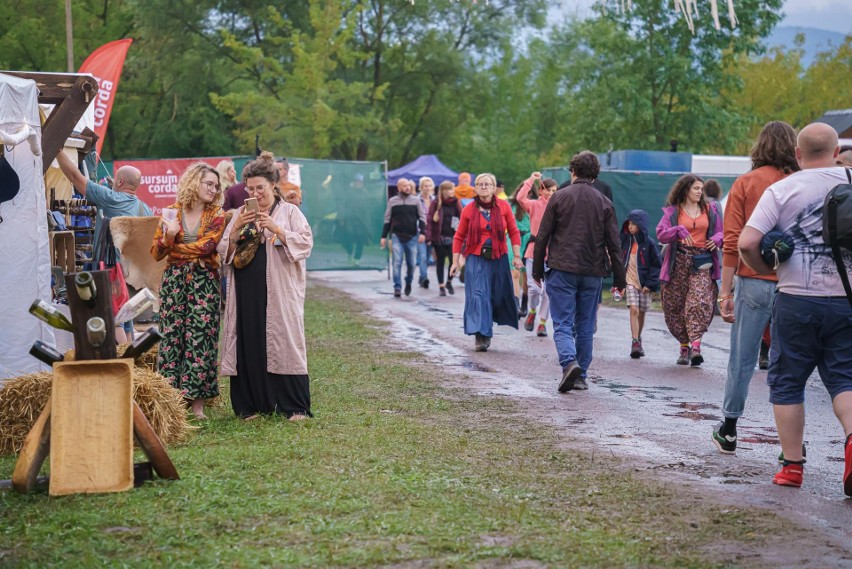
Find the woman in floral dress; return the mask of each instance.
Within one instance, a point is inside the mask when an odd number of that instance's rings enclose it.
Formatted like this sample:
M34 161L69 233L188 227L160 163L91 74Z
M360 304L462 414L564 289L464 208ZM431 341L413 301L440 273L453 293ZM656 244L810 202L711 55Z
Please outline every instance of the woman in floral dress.
M218 395L218 355L220 291L218 245L224 232L225 216L221 206L223 195L219 175L215 169L204 163L191 165L178 182L177 202L163 210L163 218L154 236L152 255L157 260L167 259L160 295L160 332L164 336L159 349L158 364L159 372L178 390L189 403L196 418L205 419L204 401Z

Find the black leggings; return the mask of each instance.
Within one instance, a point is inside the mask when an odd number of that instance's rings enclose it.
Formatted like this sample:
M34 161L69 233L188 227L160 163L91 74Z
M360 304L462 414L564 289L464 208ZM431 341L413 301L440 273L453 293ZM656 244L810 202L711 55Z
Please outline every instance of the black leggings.
M452 245L441 245L433 242L433 244L437 259L436 264L436 272L439 285L444 283L445 260L451 265L452 261ZM447 282L452 281L452 277L448 277Z

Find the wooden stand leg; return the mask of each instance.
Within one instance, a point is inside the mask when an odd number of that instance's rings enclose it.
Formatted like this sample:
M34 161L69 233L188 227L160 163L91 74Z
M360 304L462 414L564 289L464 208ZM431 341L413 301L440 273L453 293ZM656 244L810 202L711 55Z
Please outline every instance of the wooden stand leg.
M133 405L133 423L135 436L145 454L151 462L154 469L161 478L173 480L178 480L179 476L175 468L162 443L158 437L138 404L134 400Z
M25 494L33 490L36 483L37 476L49 452L50 444L50 426L51 402L49 398L46 404L37 420L25 440L14 469L12 480L12 485L15 491Z

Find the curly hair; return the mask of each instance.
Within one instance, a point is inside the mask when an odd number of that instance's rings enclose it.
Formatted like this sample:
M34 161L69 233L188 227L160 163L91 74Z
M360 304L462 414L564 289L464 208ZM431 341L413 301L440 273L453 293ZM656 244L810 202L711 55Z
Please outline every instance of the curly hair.
M199 188L203 177L206 173L210 173L216 176L216 181L219 186L214 200L205 207L219 207L223 202L224 196L224 192L218 171L206 163L199 162L191 165L183 174L178 182L176 202L179 206L190 207L199 197Z
M797 161L795 152L797 141L797 135L792 126L785 122L779 121L771 121L764 126L751 150L750 154L753 170L765 166L771 166L786 174L798 171L800 169Z
M702 178L693 174L687 174L680 177L675 183L668 194L665 206L678 206L684 202L689 191L695 182L704 182ZM706 207L705 195L703 191L699 203L702 210Z
M247 163L243 169L242 175L242 179L246 180L251 177L262 177L276 186L280 179L278 171L275 165L275 158L274 154L268 151L263 151L256 159Z
M593 180L597 178L600 172L600 164L596 155L590 151L583 151L573 156L569 163L569 170L578 178L589 180Z

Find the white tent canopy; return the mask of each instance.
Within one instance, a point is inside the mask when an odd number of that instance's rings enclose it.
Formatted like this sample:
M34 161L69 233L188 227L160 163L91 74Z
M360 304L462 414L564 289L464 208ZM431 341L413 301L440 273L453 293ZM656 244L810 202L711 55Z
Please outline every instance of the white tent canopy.
M50 265L44 182L42 173L41 140L41 127L37 105L38 90L34 81L0 74L0 131L5 147L5 156L20 178L20 191L13 200L0 204L0 212L4 220L0 225L0 380L46 369L42 364L28 353L34 341L39 340L53 344L55 339L52 329L28 313L28 308L35 299L50 301ZM33 134L10 149L8 144L14 144L26 128Z

